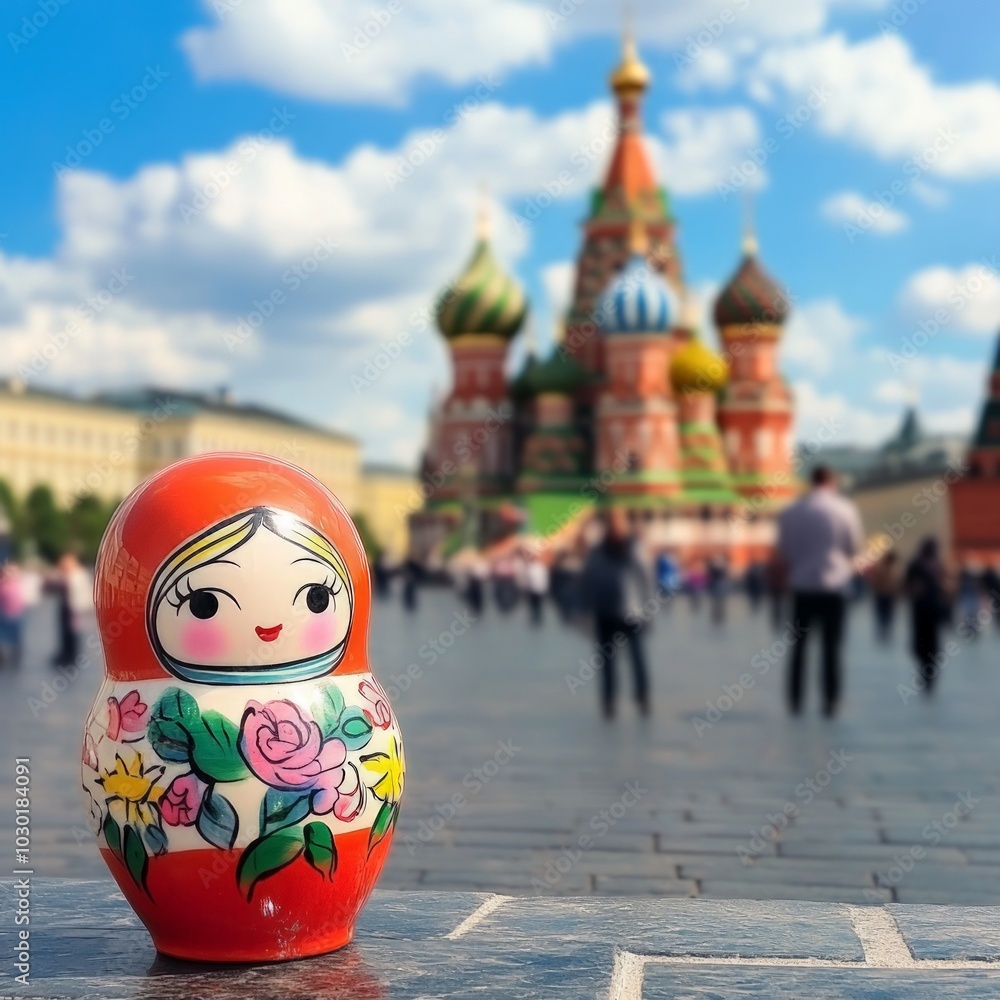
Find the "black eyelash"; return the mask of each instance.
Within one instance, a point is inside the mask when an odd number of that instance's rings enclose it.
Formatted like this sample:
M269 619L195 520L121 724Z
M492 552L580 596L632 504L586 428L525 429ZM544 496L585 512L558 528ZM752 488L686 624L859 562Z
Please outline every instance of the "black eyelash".
M178 615L183 604L188 601L194 592L194 588L191 587L190 578L191 577L187 576L176 582L166 598L167 602L173 607ZM186 583L188 588L187 593L183 595L179 589L181 583ZM177 598L176 602L169 599L172 594Z

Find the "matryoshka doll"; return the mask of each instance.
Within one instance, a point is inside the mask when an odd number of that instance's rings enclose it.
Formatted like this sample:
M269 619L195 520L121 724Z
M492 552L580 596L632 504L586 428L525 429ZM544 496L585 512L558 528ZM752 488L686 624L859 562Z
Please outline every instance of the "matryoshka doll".
M398 813L404 770L400 731L384 692L369 670L367 644L371 601L367 561L356 528L338 500L311 476L279 460L257 455L213 454L182 461L153 476L126 498L109 526L98 556L95 585L98 621L106 662L106 679L87 722L83 750L83 783L102 856L162 954L210 962L290 959L335 950L351 941L355 923L386 858Z

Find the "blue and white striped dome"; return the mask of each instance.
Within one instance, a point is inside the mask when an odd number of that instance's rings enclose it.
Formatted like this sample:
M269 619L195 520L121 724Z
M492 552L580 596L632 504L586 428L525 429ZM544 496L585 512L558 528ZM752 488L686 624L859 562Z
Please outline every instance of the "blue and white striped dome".
M627 262L622 270L611 282L598 301L598 317L602 331L609 334L625 333L664 332L670 329L672 318L675 312L675 297L662 276L652 267L644 254L636 253Z

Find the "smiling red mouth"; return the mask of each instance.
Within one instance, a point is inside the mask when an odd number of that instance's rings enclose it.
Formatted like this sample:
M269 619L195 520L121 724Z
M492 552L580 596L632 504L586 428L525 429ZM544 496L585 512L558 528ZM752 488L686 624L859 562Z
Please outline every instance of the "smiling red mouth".
M261 640L267 642L274 641L278 636L282 628L282 623L272 627L266 628L259 626L255 628L256 633Z

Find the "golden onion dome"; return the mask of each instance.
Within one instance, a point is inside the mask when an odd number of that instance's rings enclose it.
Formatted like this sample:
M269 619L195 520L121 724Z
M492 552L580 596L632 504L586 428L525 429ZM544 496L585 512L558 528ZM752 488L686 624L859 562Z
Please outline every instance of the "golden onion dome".
M610 83L613 90L619 94L626 92L643 92L648 86L651 79L651 73L639 57L633 37L629 34L625 38L623 46L622 60L610 76Z
M669 377L676 390L715 392L722 388L727 381L729 372L727 363L698 338L693 338L677 351L670 364Z

